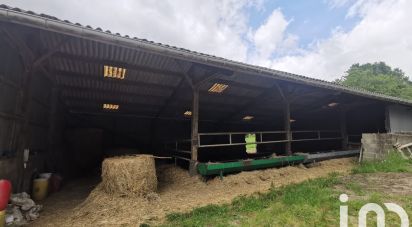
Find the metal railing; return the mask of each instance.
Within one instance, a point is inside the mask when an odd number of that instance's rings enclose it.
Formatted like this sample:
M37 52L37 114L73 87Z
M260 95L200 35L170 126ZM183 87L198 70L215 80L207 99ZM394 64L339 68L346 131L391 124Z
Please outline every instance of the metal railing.
M305 141L328 140L337 140L342 139L341 132L336 130L303 130L299 131L291 131L291 136L289 141L287 138L287 131L267 131L245 132L229 132L207 133L198 133L198 147L201 148L211 147L234 146L252 144L272 144L277 143L296 142ZM251 143L241 142L233 142L233 135L245 135L249 134L255 134L257 139L256 138L256 142ZM227 137L227 143L207 144L202 143L202 137L211 137L213 136L223 136ZM285 139L263 140L263 136L274 135L283 135ZM300 134L307 134L311 135L310 138L295 138ZM327 133L331 134L340 135L338 136L326 137L323 135Z
M250 144L271 144L291 142L316 141L325 140L339 140L343 139L340 131L336 130L302 130L298 131L291 131L290 141L287 138L287 131L266 131L244 132L223 132L201 133L198 134L198 148L210 148L214 147L237 146L245 145ZM165 143L165 148L168 150L173 152L171 156L175 158L175 162L178 159L188 161L190 161L191 149L191 139L184 139L186 140L181 140ZM244 137L248 134L256 134L256 142L251 143L241 142L234 142L234 137L238 136L237 140ZM213 143L213 139L206 144L204 141L206 138L204 137L226 137L227 143ZM284 137L284 139L275 139L269 140L266 138L272 136L276 135L280 137Z
M171 156L174 158L175 158L175 163L177 159L178 159L186 161L190 161L190 158L191 153L190 149L191 141L190 139L187 139L183 140L178 140L171 142L169 142L165 143L165 149L173 152ZM189 148L189 149L182 148L182 144L183 145L186 144L187 144ZM185 157L186 154L186 156L188 155L189 157Z
M347 134L348 140L348 145L356 146L360 146L361 144L361 142L362 134L349 134L348 136Z

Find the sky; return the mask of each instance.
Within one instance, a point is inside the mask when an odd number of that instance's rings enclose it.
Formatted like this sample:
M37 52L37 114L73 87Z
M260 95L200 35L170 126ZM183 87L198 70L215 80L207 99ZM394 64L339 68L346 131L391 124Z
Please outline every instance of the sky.
M87 0L0 0L0 3L54 16L94 27L98 27L113 32L163 43L234 60L330 81L341 77L352 64L384 61L390 66L400 68L412 79L412 13L412 0L237 0L161 0Z

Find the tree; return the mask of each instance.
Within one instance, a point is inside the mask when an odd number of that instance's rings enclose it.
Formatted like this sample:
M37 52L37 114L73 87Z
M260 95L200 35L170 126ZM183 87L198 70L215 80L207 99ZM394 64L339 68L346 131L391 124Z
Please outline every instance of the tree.
M402 70L398 68L393 69L389 66L382 62L378 62L371 64L372 63L362 64L364 65L357 64L353 64L342 78L336 80L335 82L339 83L346 86L360 88L370 91L384 94L388 95L412 100L412 83Z

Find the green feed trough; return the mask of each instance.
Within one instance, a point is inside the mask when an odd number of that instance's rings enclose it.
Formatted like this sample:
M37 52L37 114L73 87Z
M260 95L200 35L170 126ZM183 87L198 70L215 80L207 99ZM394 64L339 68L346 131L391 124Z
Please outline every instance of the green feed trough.
M298 164L304 162L306 156L298 155L290 156L272 158L251 160L247 160L231 162L219 163L199 163L197 167L200 174L204 176L213 175L219 175L227 173L239 172L247 170L254 170L275 167L290 165Z

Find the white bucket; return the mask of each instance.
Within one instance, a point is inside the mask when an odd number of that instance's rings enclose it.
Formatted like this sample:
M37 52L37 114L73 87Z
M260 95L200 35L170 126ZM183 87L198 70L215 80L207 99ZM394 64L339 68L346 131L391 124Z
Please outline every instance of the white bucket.
M39 173L39 178L47 179L51 179L50 178L52 174L53 173L41 173L40 175Z

